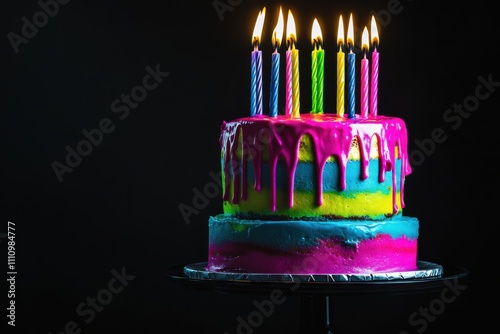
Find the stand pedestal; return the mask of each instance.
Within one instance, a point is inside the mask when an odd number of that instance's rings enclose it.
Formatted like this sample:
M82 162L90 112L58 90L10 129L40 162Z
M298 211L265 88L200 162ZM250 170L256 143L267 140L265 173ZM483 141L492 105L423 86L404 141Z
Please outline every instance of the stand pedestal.
M470 273L464 268L456 266L443 266L429 262L419 261L417 270L411 272L370 275L297 275L281 274L277 275L259 274L225 273L207 272L204 268L205 262L170 268L165 275L171 280L181 282L189 289L219 293L259 294L268 295L277 288L287 295L300 295L300 325L296 334L337 334L335 323L332 318L332 304L337 296L379 294L404 294L438 292L443 290L451 280L456 284L464 284Z

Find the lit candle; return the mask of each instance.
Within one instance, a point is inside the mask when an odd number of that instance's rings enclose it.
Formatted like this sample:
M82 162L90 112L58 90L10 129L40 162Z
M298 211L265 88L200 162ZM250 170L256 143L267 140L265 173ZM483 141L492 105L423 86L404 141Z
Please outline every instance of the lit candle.
M344 39L344 32L342 15L340 15L338 30L338 34L337 43L339 49L337 55L337 98L336 111L338 116L344 116L344 110L345 86L345 54L342 49L343 49Z
M323 113L323 105L324 83L324 51L322 48L322 32L317 19L314 19L311 37L313 45L312 58L312 73L311 77L312 85L312 106L311 113Z
M296 49L295 44L297 40L294 18L290 10L288 11L287 26L287 41L288 49L286 53L286 58L287 62L286 67L287 72L286 101L286 109L285 113L294 117L300 117L300 97L299 74L299 66L298 49Z
M371 55L372 66L371 69L370 94L370 112L371 116L376 116L378 112L378 86L379 64L379 54L377 50L377 47L379 43L379 39L377 27L376 22L374 16L372 16L371 25L371 37L373 48Z
M262 11L260 11L255 25L252 37L252 43L254 47L251 56L251 108L250 112L251 116L257 115L261 115L263 110L262 89L262 52L258 48L261 41L261 35L265 14L265 6Z
M369 62L366 56L368 49L368 31L366 27L365 27L362 34L362 46L363 58L361 61L361 117L368 117L369 99Z
M270 116L277 116L278 112L279 73L280 63L280 55L278 51L279 45L280 47L284 27L282 10L280 6L278 22L273 32L272 39L272 43L275 50L272 55L271 81L270 102Z
M292 91L292 62L291 51L290 49L286 51L286 67L285 98L285 115L289 115L289 117L292 113L293 105L292 96L293 98Z
M355 119L355 57L355 53L353 52L354 44L354 34L352 14L350 16L347 34L347 43L349 51L347 55L347 86L348 118Z

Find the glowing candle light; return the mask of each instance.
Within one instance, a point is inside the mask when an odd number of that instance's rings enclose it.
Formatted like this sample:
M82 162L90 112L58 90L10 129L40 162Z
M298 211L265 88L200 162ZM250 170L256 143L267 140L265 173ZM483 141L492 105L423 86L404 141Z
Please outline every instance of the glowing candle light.
M324 84L324 51L322 48L322 32L317 19L314 19L312 30L311 39L313 44L312 59L312 72L311 76L312 88L312 106L311 113L323 113L323 106Z
M349 51L347 55L347 98L348 108L347 112L348 118L355 119L355 59L356 59L354 51L353 53L354 43L354 34L352 14L350 16L347 34L347 44Z
M258 49L261 41L261 34L263 26L265 15L265 6L262 11L259 12L254 29L252 37L252 43L254 47L251 56L251 105L250 112L251 116L257 115L261 115L263 110L262 87L262 52Z
M277 116L278 112L279 72L280 64L280 55L278 49L281 44L281 40L283 35L284 23L282 11L280 6L278 22L273 32L272 39L272 43L275 50L272 55L271 81L270 102L270 116Z
M340 15L338 30L337 44L339 49L337 56L337 98L336 111L338 116L344 116L345 92L345 53L343 52L344 36L344 32L342 15Z
M372 16L371 25L371 37L373 48L371 55L372 67L371 67L370 90L370 116L376 116L378 112L378 86L379 64L379 52L377 51L377 47L379 44L379 39L377 27L376 22L374 16Z
M361 117L368 117L369 99L369 74L368 76L369 68L369 62L366 56L368 49L368 31L366 27L365 27L362 34L362 46L363 58L361 61Z

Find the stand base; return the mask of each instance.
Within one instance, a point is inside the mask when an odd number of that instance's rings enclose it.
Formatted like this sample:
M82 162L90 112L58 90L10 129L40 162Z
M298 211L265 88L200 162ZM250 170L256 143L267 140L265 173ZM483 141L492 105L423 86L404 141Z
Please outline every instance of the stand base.
M469 275L468 270L457 266L444 266L424 261L419 261L417 271L405 272L405 275L391 273L372 275L269 275L256 274L216 273L204 271L204 263L198 263L172 268L166 273L169 279L182 282L188 288L196 290L220 293L249 294L255 295L260 294L268 296L271 291L278 289L285 295L300 295L300 324L297 334L339 334L335 325L332 309L337 297L350 296L367 296L371 294L396 295L418 294L439 292L451 285L463 284Z

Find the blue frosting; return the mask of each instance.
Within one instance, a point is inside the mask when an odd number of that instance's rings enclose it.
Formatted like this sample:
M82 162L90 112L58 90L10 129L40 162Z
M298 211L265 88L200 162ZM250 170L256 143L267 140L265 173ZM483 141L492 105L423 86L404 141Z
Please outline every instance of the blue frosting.
M381 192L388 195L392 187L392 181L390 173L387 173L384 182L379 182L379 159L369 160L368 171L368 178L361 183L361 164L359 160L348 160L346 170L346 188L342 192L346 193L363 191L364 192ZM314 181L315 170L313 162L302 162L297 165L294 180L294 189L298 191L307 192L314 192L316 188ZM327 163L324 168L323 173L323 192L340 192L339 183L339 169L337 163ZM277 187L282 189L287 187L286 168L283 163L278 163L277 170ZM267 161L262 161L262 173L263 187L267 188L270 181L270 169ZM247 171L248 181L254 183L254 170L250 161L248 162ZM397 158L395 170L397 179L400 179L401 161ZM396 190L399 191L400 186L399 182L396 182ZM232 173L232 168L228 170Z
M397 216L379 221L357 220L317 221L303 221L299 220L287 221L269 221L237 219L228 215L220 215L209 218L209 244L216 244L230 242L250 242L269 247L283 249L300 246L313 246L318 244L318 240L324 240L332 238L341 238L346 244L356 244L361 241L372 238L380 234L390 235L394 238L404 236L410 239L417 239L419 223L417 218L404 216Z

